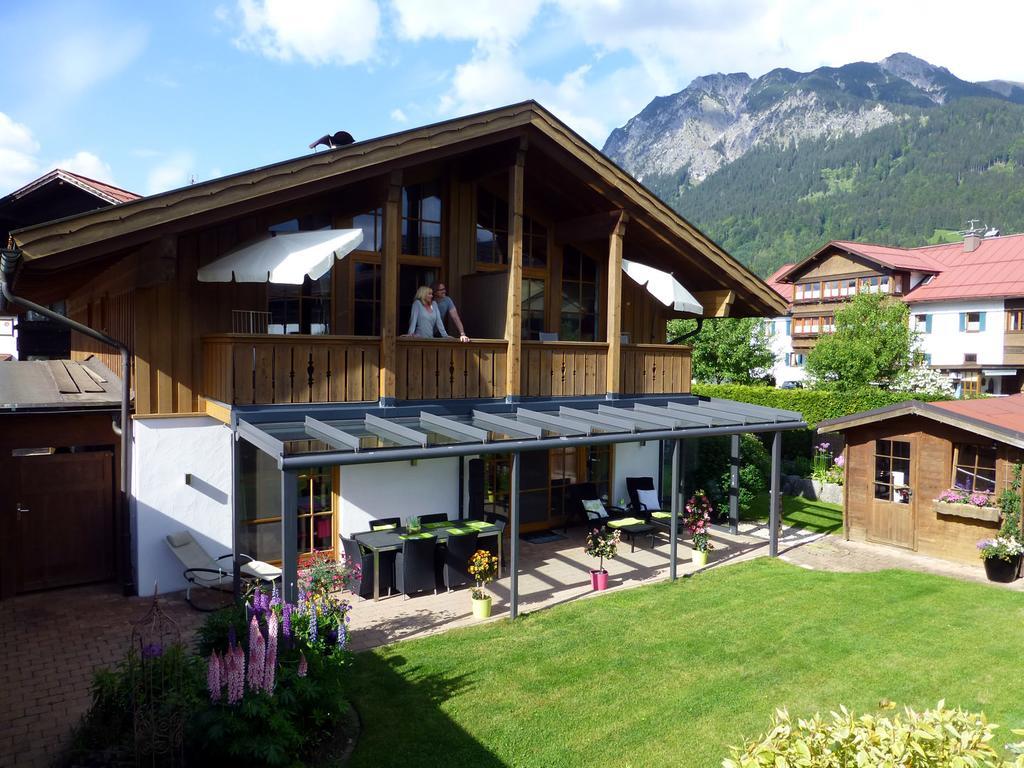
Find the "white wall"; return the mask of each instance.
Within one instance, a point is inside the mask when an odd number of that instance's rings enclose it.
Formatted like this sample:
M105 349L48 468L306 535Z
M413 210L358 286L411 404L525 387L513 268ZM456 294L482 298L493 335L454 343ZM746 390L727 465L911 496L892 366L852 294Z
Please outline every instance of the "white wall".
M442 459L419 460L414 467L407 461L372 465L342 467L340 471L340 528L342 535L349 536L353 533L368 530L372 519L398 516L403 519L413 516L444 512L452 519L458 518L459 478L459 460L455 458Z
M17 317L6 315L0 315L0 355L10 355L17 360L17 332L14 327L17 321Z
M182 576L183 567L167 546L164 536L187 528L212 557L232 552L231 491L231 432L227 426L209 417L151 418L140 417L134 420L132 472L132 491L133 556L138 594L151 595L155 581L161 593L183 589L188 585ZM185 474L192 474L192 485L185 485Z
M935 367L963 365L965 353L976 353L979 366L1002 366L1005 322L1002 299L990 300L967 300L910 304L911 323L913 328L915 316L921 314L932 315L931 333L924 333L924 326L919 326L921 352L931 355L931 365ZM986 312L985 330L977 332L960 332L959 319L962 312Z
M775 356L775 361L771 372L777 387L788 381L801 382L807 378L807 373L804 367L790 366L786 363L787 355L793 351L791 332L787 334L787 325L791 322L791 317L783 316L764 321L769 324L769 345Z
M658 476L660 472L660 442L655 440L648 441L642 446L638 443L626 443L614 445L613 492L610 502L614 505L618 505L619 500L625 499L628 504L628 495L625 482L625 477L644 476L649 476L654 478L656 489L658 485Z

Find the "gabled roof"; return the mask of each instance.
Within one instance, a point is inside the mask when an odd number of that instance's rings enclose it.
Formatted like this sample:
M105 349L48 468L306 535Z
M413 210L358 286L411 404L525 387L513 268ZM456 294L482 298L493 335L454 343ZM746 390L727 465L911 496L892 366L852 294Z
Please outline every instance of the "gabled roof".
M109 184L58 168L57 168L31 182L0 199L0 205L10 200L18 200L50 183L63 182L75 186L112 205L140 199L139 195Z
M925 272L939 272L944 266L925 252L926 248L910 249L847 241L831 241L802 261L792 266L778 277L783 281L790 281L823 256L829 255L836 249L883 267Z
M418 161L525 136L549 149L554 147L565 164L577 166L591 187L597 185L611 202L628 211L630 218L668 242L687 246L699 260L707 261L705 271L720 287L736 291L737 302L749 314L774 315L784 311L784 303L772 290L713 241L536 102L530 101L360 142L128 202L113 209L103 209L13 232L27 264L59 255L63 265L148 242L158 236L181 232L197 226L196 221L226 220L237 208L258 203L272 204L288 199L295 199L367 176L379 175L398 162Z
M835 419L819 422L818 432L839 432L856 427L910 415L923 417L993 439L1015 447L1024 448L1024 393L1006 397L926 403L918 401L910 401L882 408L866 411Z
M787 263L780 267L765 279L766 284L783 298L787 304L791 302L793 293L792 284L781 282L780 278L795 265L792 263Z

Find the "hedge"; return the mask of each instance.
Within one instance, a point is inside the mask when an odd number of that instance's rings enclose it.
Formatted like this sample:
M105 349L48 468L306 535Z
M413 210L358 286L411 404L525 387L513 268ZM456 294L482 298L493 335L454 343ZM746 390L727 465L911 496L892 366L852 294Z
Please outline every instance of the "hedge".
M726 399L789 410L799 411L813 430L819 422L912 400L925 401L949 400L949 397L895 392L870 387L846 391L803 389L779 389L768 386L725 384L703 384L693 383L691 392L696 395Z

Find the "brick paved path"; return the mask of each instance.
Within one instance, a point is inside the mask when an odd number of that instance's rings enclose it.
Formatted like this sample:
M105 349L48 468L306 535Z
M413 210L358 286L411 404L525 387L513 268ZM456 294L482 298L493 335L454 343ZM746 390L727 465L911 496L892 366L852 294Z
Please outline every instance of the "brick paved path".
M101 667L111 667L124 656L129 646L133 622L143 617L150 607L153 598L124 598L114 585L100 585L28 595L0 602L0 766L48 766L69 746L71 730L88 708L93 671ZM179 596L161 600L161 606L181 627L183 639L189 641L204 615L190 608Z

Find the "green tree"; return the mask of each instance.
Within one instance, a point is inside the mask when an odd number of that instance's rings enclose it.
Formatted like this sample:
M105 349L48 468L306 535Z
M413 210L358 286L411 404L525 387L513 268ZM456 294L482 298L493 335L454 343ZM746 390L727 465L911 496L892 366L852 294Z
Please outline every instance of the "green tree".
M705 320L699 333L686 342L693 346L692 361L693 379L707 383L724 383L751 384L765 379L774 362L774 355L769 345L767 328L763 320L755 318L719 318ZM668 334L670 339L675 339L693 330L696 322L688 320L673 320L668 322Z
M806 368L819 388L852 389L872 384L887 387L895 378L909 369L914 361L913 349L917 333L909 328L909 307L899 300L880 294L859 294L835 312L835 333L821 336L807 357Z

